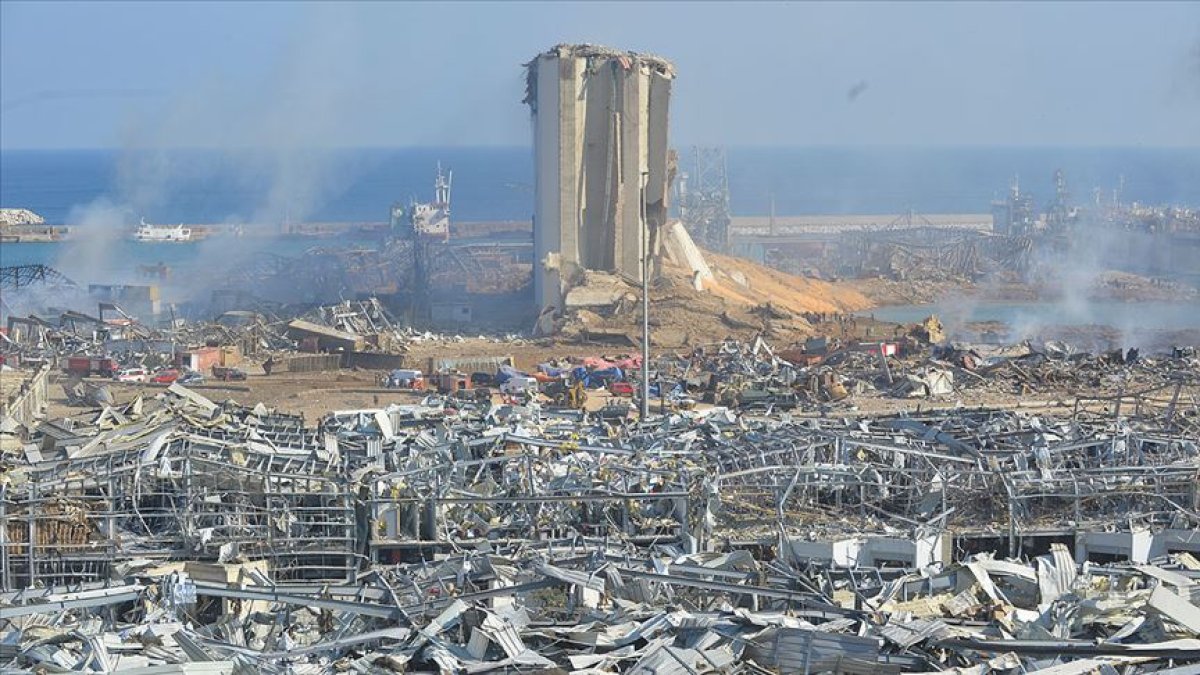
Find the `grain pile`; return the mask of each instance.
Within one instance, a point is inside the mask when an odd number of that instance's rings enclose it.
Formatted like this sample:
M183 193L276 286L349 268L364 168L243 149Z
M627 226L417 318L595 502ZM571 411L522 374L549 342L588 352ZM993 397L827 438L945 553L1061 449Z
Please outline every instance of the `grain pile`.
M814 329L804 315L847 313L869 308L873 303L858 291L815 279L796 276L770 269L747 260L704 252L713 277L701 281L702 290L695 290L690 269L665 261L652 287L651 323L653 344L668 348L708 343L730 337L745 339L760 333L770 336L777 342L786 343L813 334ZM627 284L624 299L610 306L568 309L559 326L559 335L568 340L638 344L640 333L640 291L634 284Z

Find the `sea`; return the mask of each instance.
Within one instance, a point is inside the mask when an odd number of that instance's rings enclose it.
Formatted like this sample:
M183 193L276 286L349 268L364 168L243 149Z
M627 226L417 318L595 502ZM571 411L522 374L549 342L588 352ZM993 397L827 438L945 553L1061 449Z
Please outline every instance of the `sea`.
M218 151L206 150L7 150L0 152L0 207L30 208L51 223L94 229L118 225L124 232L143 218L152 223L245 224L248 232L276 232L280 222L384 222L393 203L431 199L437 166L452 172L452 217L458 221L530 220L533 208L533 155L530 147L392 148L394 149ZM1076 148L730 147L725 162L733 215L870 214L904 213L982 213L1016 181L1042 205L1052 199L1054 170L1063 169L1075 200L1088 203L1098 190L1107 200L1118 190L1122 201L1200 206L1200 151L1193 149L1137 148ZM200 247L186 244L141 244L119 240L105 244L104 256L86 256L87 264L74 269L77 252L64 253L70 244L0 244L2 266L40 263L54 266L64 273L100 277L141 264L163 263L186 268ZM311 246L370 246L371 242L344 238L332 242L247 236L235 245L241 252L260 249L287 256ZM679 171L691 172L693 152L686 148L679 150Z

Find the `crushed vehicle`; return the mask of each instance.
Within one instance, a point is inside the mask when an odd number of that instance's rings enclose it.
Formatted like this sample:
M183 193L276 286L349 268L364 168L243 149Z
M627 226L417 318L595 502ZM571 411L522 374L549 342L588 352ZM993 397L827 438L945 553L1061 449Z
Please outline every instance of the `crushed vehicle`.
M211 371L214 379L221 381L243 381L248 379L248 373L240 367L226 367L213 365Z

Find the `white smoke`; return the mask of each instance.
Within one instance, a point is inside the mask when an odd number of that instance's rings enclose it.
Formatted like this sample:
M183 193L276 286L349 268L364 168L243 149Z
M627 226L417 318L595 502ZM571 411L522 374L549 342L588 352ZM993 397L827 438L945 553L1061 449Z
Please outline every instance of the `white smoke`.
M115 254L120 240L127 235L128 212L125 208L102 197L89 204L71 209L68 216L68 222L72 223L72 237L64 244L56 267L65 274L81 284L120 276L121 263Z
M157 223L174 208L182 193L207 184L238 185L248 196L244 209L218 217L217 230L235 226L253 240L253 246L219 237L200 244L188 244L198 256L187 267L211 273L247 262L254 251L266 248L285 222L302 223L351 184L358 168L335 145L347 124L360 93L355 82L361 69L362 41L353 15L322 4L305 5L306 15L262 77L245 81L237 73L207 72L185 89L152 108L140 110L125 121L113 192L100 200L74 209L67 222L75 227L76 241L65 247L55 266L70 277L117 282L135 281L134 274L113 274L117 240L129 237L141 218ZM170 280L170 300L201 299L208 291L199 274ZM132 271L136 265L125 260L124 267Z

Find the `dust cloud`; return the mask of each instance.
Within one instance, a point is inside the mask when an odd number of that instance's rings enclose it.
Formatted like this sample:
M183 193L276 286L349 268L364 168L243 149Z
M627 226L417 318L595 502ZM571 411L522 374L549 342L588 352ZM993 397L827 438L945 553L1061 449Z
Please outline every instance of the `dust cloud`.
M73 228L73 236L62 245L62 250L55 267L68 276L80 282L104 278L110 273L115 253L121 239L127 236L127 224L129 216L127 209L106 198L101 198L85 205L76 207L69 212L68 222L78 226Z
M180 209L172 207L185 193L191 202L202 201L208 185L232 185L244 196L240 210L211 218L216 235L198 244L152 245L160 248L189 247L188 266L165 283L165 294L173 303L200 300L234 267L248 263L256 252L269 250L287 223L303 222L348 187L359 169L346 153L328 143L346 123L356 96L353 74L360 68L360 35L353 17L323 5L312 5L262 79L240 83L234 73L206 73L181 94L132 113L125 122L113 189L105 198L76 208L69 219L78 240L64 247L54 266L78 281L136 282L135 261L113 264L118 252L145 254L144 244L127 243L140 219L168 225L163 215ZM143 263L154 263L155 254L150 252Z

